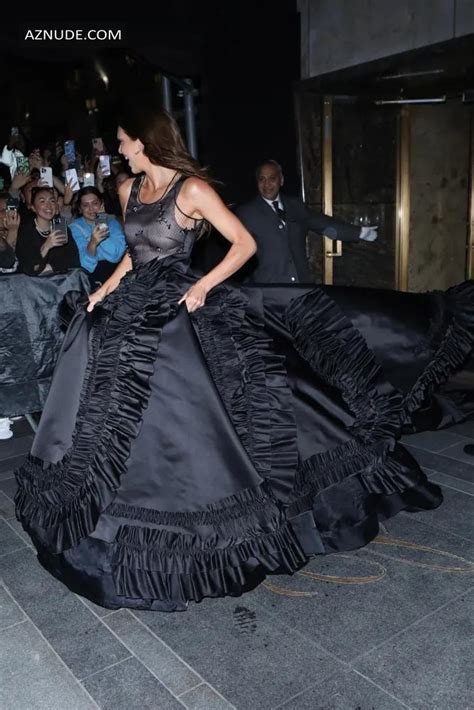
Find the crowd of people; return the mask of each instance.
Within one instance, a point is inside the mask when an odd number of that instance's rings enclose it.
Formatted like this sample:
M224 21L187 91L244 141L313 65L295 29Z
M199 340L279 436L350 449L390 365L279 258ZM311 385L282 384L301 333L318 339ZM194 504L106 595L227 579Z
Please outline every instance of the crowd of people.
M80 153L68 154L66 145L56 141L43 148L34 147L28 153L23 137L13 128L12 133L3 148L0 158L0 273L21 273L33 276L42 276L52 273L61 273L74 268L82 268L90 277L92 287L99 284L109 276L125 252L125 240L117 191L120 184L129 177L120 160L112 159L102 142L98 146L96 141L90 155L83 160ZM106 170L100 157L107 155Z
M118 189L130 175L120 156L110 156L101 139L93 139L91 156L84 159L76 151L71 155L66 143L55 142L45 148L34 148L27 158L24 154L24 139L14 132L4 147L0 159L0 267L0 273L21 273L38 276L80 267L90 275L92 285L100 285L109 277L126 250ZM351 241L376 239L376 228L354 226L311 211L297 198L286 196L281 190L284 183L283 169L274 159L268 159L258 165L256 171L257 196L249 202L235 207L235 211L241 221L253 235L258 245L258 254L237 277L247 281L274 283L303 283L313 281L306 255L306 237L309 229L332 239ZM51 170L49 185L45 177L44 168ZM104 156L108 174L104 173Z

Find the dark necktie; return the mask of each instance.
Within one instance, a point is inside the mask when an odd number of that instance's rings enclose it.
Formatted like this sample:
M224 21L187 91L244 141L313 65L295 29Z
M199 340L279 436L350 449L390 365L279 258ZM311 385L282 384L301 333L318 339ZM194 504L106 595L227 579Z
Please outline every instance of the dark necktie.
M285 213L284 209L280 208L279 203L278 201L273 201L272 204L277 214L282 221L285 221Z

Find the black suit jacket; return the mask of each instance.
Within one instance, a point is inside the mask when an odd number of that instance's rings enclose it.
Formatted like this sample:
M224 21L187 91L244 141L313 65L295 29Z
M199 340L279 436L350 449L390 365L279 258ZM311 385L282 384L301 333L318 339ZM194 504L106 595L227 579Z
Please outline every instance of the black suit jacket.
M311 230L335 240L350 241L359 241L360 227L352 225L322 214L318 214L308 209L300 199L279 194L285 210L285 218L284 223L278 216L273 208L260 196L236 208L235 213L256 240L258 250L256 256L244 267L246 280L262 283L304 283L312 281L306 253L306 234Z

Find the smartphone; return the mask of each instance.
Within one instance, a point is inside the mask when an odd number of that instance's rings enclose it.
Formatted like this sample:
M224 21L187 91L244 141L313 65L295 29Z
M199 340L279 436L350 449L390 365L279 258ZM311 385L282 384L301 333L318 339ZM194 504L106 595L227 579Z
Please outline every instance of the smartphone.
M10 196L9 196L7 200L6 209L8 211L17 211L19 207L19 200Z
M76 160L76 156L75 143L73 140L69 140L64 143L64 152L68 162L68 166L74 164Z
M102 171L103 177L107 177L111 175L110 162L110 156L108 155L99 155L99 160Z
M92 139L92 147L100 153L104 153L104 146L103 141L101 137L97 137Z
M66 182L72 183L72 189L74 193L80 190L79 180L77 171L75 168L71 168L67 170L66 169L65 174Z
M18 156L17 159L17 169L20 174L27 175L30 173L30 167L29 160L27 157L23 156Z
M68 239L68 232L69 220L61 215L56 215L52 220L52 229L57 230L63 233L66 237L66 243Z
M50 167L41 167L40 170L40 180L50 187L53 187L53 177L52 168Z
M96 219L96 226L100 226L101 230L105 230L109 231L108 222L108 215L104 212L102 212L97 214Z
M95 186L95 178L93 173L84 172L83 185L83 187L90 186Z
M108 216L106 212L99 212L96 217L96 225L101 224L109 225L108 224Z

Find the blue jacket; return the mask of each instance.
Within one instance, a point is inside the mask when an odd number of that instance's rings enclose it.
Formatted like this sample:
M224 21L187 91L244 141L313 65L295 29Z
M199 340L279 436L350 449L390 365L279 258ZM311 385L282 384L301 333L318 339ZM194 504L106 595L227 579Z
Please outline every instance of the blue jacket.
M79 253L81 266L87 271L93 273L99 261L107 261L113 263L118 263L121 259L125 252L126 248L125 236L122 228L118 221L112 216L108 216L109 236L98 245L95 256L91 256L87 251L87 247L96 224L88 223L83 217L77 219L70 223L69 227L77 246Z

